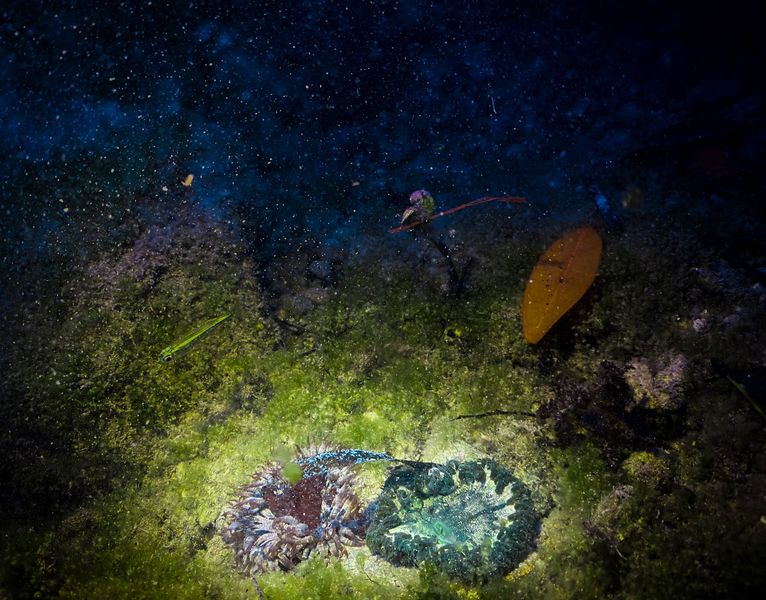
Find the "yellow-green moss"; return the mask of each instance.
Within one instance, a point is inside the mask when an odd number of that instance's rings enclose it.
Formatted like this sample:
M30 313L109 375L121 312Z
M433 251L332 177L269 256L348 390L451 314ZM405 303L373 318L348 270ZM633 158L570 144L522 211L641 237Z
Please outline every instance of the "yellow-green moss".
M498 244L496 257L485 258L462 298L446 298L420 282L416 270L380 275L367 268L346 271L333 295L308 313L289 316L289 326L280 325L264 310L249 262L176 265L151 284L124 278L105 296L69 294L70 306L45 303L19 338L20 353L30 360L15 363L12 381L27 390L19 422L26 416L57 444L29 472L26 485L64 495L71 484L74 503L61 502L51 523L14 523L2 544L2 576L12 591L67 597L254 598L255 585L236 571L230 551L219 538L220 515L240 485L274 456L274 449L316 440L386 452L401 458L438 461L492 456L531 488L536 508L545 515L536 550L514 574L483 587L469 587L448 580L431 569L399 569L380 562L361 547L343 561L308 560L292 573L269 573L258 580L268 598L593 598L607 596L616 585L598 541L586 528L604 497L627 477L636 487L670 483L674 476L669 458L641 451L630 456L616 474L608 470L597 448L586 441L562 450L549 424L531 414L556 394L567 379L589 380L603 358L617 359L640 338L644 348L676 337L656 330L647 312L661 311L667 319L678 294L636 316L623 308L656 278L631 259L633 240L621 241L606 259L590 301L543 347L529 346L520 334L519 305L526 277L537 256L537 244L511 239ZM635 549L640 570L626 579L640 597L640 573L655 573L663 565L650 557L657 548L669 550L649 522L659 507L691 535L694 527L679 516L690 501L685 486L666 499L643 494L652 514L634 502L612 523L613 533ZM183 359L166 366L157 362L159 351L187 328L226 309L235 315ZM703 478L717 456L698 452L692 439L678 445L680 481L689 488ZM364 466L363 498L373 500L389 467L382 464ZM497 411L525 413L455 419L460 416ZM56 319L56 329L41 316L48 310Z
M656 455L649 452L644 451L631 454L623 463L622 467L632 481L642 484L657 487L667 484L672 475L672 465L669 457Z

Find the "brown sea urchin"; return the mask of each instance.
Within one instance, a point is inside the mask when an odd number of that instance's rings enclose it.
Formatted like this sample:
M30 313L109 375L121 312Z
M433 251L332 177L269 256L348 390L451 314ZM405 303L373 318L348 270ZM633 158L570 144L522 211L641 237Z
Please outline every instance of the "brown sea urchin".
M336 466L315 474L306 474L293 484L288 481L279 465L270 464L262 471L254 475L251 483L243 487L240 496L225 513L227 524L222 533L223 540L234 549L236 562L245 573L252 576L265 571L278 569L289 570L316 551L326 557L339 557L345 555L347 546L360 546L363 542L362 537L366 523L360 501L354 490L356 475L346 466ZM298 461L311 457L304 451L299 451Z

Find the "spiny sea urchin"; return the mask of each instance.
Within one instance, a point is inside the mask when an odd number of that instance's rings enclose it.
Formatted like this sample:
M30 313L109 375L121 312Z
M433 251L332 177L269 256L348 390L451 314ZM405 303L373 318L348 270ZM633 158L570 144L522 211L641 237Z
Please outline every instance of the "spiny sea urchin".
M347 466L336 464L325 469L306 473L292 485L279 465L273 463L254 475L251 482L242 488L241 495L225 513L227 524L222 533L223 540L235 550L235 559L244 572L252 576L265 571L277 569L289 570L316 551L326 557L338 557L346 554L346 546L360 546L363 542L362 537L366 523L360 501L354 491L355 475ZM315 455L333 451L329 448L313 446L306 450L298 450L297 464Z
M450 461L443 465L405 465L394 470L385 484L377 508L367 532L367 544L372 552L399 566L417 566L428 561L450 576L473 582L485 581L495 576L510 572L520 564L533 548L540 520L533 508L529 490L507 470L490 459L462 462Z

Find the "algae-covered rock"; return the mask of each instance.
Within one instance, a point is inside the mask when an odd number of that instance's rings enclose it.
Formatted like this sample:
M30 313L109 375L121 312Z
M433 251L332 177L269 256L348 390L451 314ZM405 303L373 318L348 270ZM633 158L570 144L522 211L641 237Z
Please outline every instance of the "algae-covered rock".
M632 453L624 462L622 467L633 482L655 487L662 487L666 486L672 477L672 465L669 457L660 455L645 451Z
M685 403L684 395L688 368L688 360L681 354L676 353L667 355L655 361L644 358L639 358L632 360L625 374L625 379L632 391L635 405L644 405L651 409L672 411L680 409Z
M627 537L626 529L635 527L634 516L632 509L632 501L635 495L635 488L630 485L619 485L603 495L596 506L589 524L591 532L598 537L612 545L616 545Z
M194 205L159 218L135 216L136 239L97 255L70 278L65 287L67 303L43 300L19 329L8 380L22 400L6 418L12 428L26 422L30 426L6 452L46 483L29 485L33 478L14 475L18 493L64 488L61 498L89 495L129 475L129 469L145 463L152 454L153 435L163 431L190 410L219 421L237 410L261 411L268 400L268 381L258 374L246 375L250 364L271 344L268 325L261 316L261 295L251 261L245 258L234 231ZM228 313L232 315L182 357L170 362L160 362L161 350L207 320ZM55 455L45 456L35 447L50 448L52 439L56 442Z
M449 576L472 582L486 581L509 572L518 566L532 550L538 530L539 518L533 508L529 491L511 472L488 459L464 462L449 461L444 465L405 466L394 471L386 483L367 535L367 544L371 551L399 566L418 566L432 564Z

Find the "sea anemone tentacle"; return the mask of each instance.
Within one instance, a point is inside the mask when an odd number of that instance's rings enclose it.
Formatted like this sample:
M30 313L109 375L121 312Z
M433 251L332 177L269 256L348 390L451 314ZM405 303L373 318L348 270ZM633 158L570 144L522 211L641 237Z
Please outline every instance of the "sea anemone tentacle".
M244 572L252 576L271 570L289 570L316 552L324 558L346 556L348 546L359 546L363 544L362 534L367 522L361 502L355 492L356 474L341 461L346 458L344 451L316 444L310 448L298 450L298 461L311 465L312 469L304 473L299 481L291 483L283 475L280 464L270 464L252 477L250 483L241 488L239 496L223 514L227 523L221 534L226 544L234 549L236 562Z

